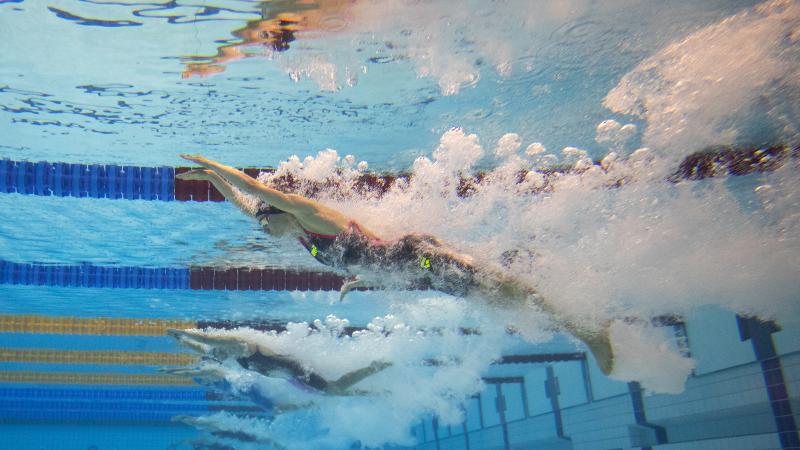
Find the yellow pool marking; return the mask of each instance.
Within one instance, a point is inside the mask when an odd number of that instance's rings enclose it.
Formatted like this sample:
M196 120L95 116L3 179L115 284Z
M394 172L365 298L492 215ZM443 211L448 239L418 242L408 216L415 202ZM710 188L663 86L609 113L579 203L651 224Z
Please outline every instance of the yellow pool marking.
M0 362L83 364L149 365L154 366L183 366L197 363L198 359L195 355L188 353L118 351L93 351L46 349L22 349L0 348Z
M155 336L165 335L168 328L184 329L197 327L196 321L183 320L140 319L124 318L87 318L26 315L0 315L0 332L21 333L96 335Z
M108 373L49 372L16 371L0 371L0 382L9 383L54 384L97 385L158 385L181 386L192 386L196 384L189 378L160 374L132 374Z

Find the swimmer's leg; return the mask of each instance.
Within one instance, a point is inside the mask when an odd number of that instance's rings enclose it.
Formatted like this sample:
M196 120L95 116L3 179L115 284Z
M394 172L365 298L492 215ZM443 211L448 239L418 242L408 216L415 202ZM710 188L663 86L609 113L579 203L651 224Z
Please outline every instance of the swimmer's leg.
M328 383L326 390L327 394L338 395L345 394L348 389L364 379L389 367L393 364L392 363L376 361L368 366L348 373L333 382Z
M477 266L471 257L457 252L444 246L438 246L427 242L417 241L415 250L431 255L432 265L448 266L455 269L450 274L451 282L441 283L441 291L453 295L461 295L462 293L453 289L459 285L487 300L492 304L505 308L521 307L532 302L565 330L583 342L591 351L604 374L608 375L613 369L613 353L610 343L607 324L598 331L588 330L575 324L571 317L543 298L537 291L522 280L507 276L501 272Z
M558 325L585 344L594 356L601 371L606 375L610 374L613 370L614 364L614 357L609 336L608 323L603 324L598 331L577 325L571 317L546 300L534 289L525 285L523 281L503 276L485 277L496 281L492 283L483 282L479 290L498 305L508 307L521 306L530 301L550 317Z
M588 347L595 359L599 367L604 374L608 375L613 371L614 365L614 356L609 336L608 327L604 326L600 331L592 332L578 329L571 331L573 335L584 343Z

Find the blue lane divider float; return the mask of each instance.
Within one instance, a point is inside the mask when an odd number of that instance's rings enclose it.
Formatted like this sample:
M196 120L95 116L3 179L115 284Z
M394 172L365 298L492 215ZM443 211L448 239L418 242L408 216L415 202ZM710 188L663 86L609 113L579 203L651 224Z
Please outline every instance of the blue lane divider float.
M189 269L184 268L111 267L97 266L88 264L72 265L55 265L32 263L18 263L0 260L0 284L38 285L74 287L136 288L147 289L189 289Z
M0 192L47 196L62 196L120 199L132 199L173 201L175 197L175 170L171 167L146 167L110 165L93 165L43 162L14 161L0 158Z
M67 265L56 265L36 263L17 263L0 259L0 284L78 287L145 289L239 290L308 291L338 291L345 280L341 276L332 272L319 272L272 268L250 268L246 267L218 268L210 267L168 268L98 266L89 264Z

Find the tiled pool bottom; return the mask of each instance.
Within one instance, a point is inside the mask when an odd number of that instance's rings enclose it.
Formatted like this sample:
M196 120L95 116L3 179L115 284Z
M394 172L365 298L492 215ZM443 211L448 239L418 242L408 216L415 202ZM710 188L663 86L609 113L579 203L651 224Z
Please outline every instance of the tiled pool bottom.
M485 389L465 404L465 422L448 426L429 416L410 430L420 450L543 449L623 449L634 448L699 449L798 449L796 425L800 408L800 343L796 329L777 330L771 323L742 318L724 310L708 309L669 325L676 336L684 336L697 365L681 395L652 394L642 390L638 383L619 383L602 375L592 361L580 353L508 355L502 364L494 364L484 376ZM37 352L33 344L52 341L37 333L0 333L6 348L11 341L27 347L23 352L3 348L0 390L1 448L25 450L58 449L197 449L264 448L258 444L220 439L171 420L176 415L201 415L222 411L251 416L263 416L253 403L225 397L199 386L166 377L147 365L183 365L190 356L159 335L155 322L147 324L147 346L132 341L126 351L87 351ZM107 331L143 332L132 328L108 324ZM84 362L79 371L66 372L69 362ZM80 323L97 325L91 331L98 332L98 322L83 318ZM69 335L54 335L63 341L75 338ZM38 320L50 326L60 320ZM42 332L28 323L28 330Z
M414 430L419 442L415 450L519 449L610 449L649 448L692 450L719 449L800 449L796 424L800 418L800 345L797 329L778 329L774 323L745 318L717 308L706 308L685 319L681 333L689 344L685 349L697 360L697 368L687 381L684 392L675 395L653 394L642 391L638 383L619 383L601 376L590 366L588 377L570 362L538 367L519 368L511 373L494 366L490 370L486 380L495 380L467 405L467 420L460 426L440 426L434 418L427 419Z
M2 438L1 449L38 450L122 450L145 449L192 449L190 441L198 435L198 431L186 425L154 426L128 426L54 425L31 425L16 424L12 425L0 425L0 434Z

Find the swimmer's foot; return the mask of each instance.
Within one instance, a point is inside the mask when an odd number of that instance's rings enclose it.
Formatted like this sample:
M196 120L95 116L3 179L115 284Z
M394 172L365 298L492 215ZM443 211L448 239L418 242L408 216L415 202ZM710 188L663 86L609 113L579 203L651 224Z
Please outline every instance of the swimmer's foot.
M604 326L601 331L581 333L577 337L585 343L591 352L603 374L608 375L613 371L614 365L614 356L609 335L608 326Z
M342 286L340 290L339 302L342 302L347 294L352 290L362 287L366 287L366 282L362 279L357 276L352 279L345 282Z

